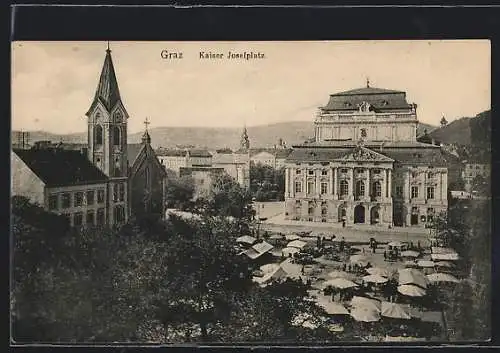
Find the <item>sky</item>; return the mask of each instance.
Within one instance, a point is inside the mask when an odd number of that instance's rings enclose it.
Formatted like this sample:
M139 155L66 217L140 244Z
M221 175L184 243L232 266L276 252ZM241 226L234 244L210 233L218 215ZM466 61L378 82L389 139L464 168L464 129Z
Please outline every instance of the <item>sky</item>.
M406 91L408 103L418 103L417 116L420 122L438 125L443 114L450 121L465 116L472 116L490 108L491 64L490 42L486 40L448 40L444 41L329 41L307 42L110 42L115 70L123 103L129 114L128 129L131 133L143 130L146 116L150 122L149 128L168 126L197 127L242 127L292 121L313 121L317 108L326 104L330 94L366 86L367 77L372 87ZM92 103L105 55L107 42L12 42L12 130L40 130L63 134L87 131L85 112ZM265 58L248 60L228 59L199 59L199 51L221 53L226 57L228 51L264 53ZM171 52L183 52L182 59L162 59L161 54L164 50Z

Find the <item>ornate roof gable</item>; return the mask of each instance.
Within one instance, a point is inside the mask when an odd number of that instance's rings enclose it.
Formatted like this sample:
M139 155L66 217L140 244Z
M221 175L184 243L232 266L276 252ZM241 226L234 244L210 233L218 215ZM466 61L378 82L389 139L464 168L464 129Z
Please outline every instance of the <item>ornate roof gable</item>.
M344 161L354 161L385 162L394 162L394 160L390 158L379 153L362 146L356 147L348 153L340 157L339 160Z

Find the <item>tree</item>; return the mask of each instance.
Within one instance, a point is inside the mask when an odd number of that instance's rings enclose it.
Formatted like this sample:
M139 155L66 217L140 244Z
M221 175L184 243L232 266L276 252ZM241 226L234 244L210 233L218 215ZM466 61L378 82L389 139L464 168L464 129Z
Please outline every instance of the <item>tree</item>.
M241 223L248 223L252 220L253 214L253 210L251 206L251 194L240 186L232 177L225 173L217 176L213 181L209 195L208 200L211 206L211 215L223 217L232 217Z
M195 190L194 181L191 176L184 176L180 177L174 176L170 176L167 181L166 186L166 198L168 207L175 208L182 210L186 210L191 204L194 194Z

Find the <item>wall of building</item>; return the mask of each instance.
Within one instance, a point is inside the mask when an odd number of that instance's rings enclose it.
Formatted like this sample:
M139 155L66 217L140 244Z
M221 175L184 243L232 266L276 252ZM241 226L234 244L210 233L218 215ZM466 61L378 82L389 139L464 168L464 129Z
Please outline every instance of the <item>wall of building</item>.
M44 201L45 207L49 211L66 216L72 226L79 226L79 222L75 222L77 217L81 217L82 222L81 226L85 227L99 224L97 215L99 214L103 216L101 225L106 224L108 220L108 208L107 203L108 191L106 182L105 183L92 184L68 186L54 187L46 188L46 193ZM93 217L92 221L86 217ZM66 199L70 203L66 205ZM94 216L87 216L92 213Z
M155 215L160 217L164 217L165 209L165 197L164 193L165 181L162 172L159 168L156 163L142 163L136 173L131 176L129 180L130 196L130 202L131 214L140 217L146 214ZM149 170L146 172L146 167Z
M14 152L11 152L11 195L23 196L27 198L32 202L44 207L45 205L45 185L38 177Z

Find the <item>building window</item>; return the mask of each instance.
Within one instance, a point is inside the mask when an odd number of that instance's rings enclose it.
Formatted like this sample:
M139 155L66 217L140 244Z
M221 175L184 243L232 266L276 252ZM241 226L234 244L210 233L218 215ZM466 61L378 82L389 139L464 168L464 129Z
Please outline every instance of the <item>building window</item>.
M65 194L62 194L62 208L69 208L71 205L71 194L67 193L63 193Z
M427 174L427 178L429 179L432 179L434 175L432 172L428 172Z
M328 183L326 182L321 182L321 194L327 194L328 192Z
M302 183L300 181L296 181L295 184L295 193L301 193L302 191Z
M419 211L418 207L414 207L416 206L412 207L412 214L418 214L419 212Z
M97 211L97 224L100 225L104 225L105 223L105 212L104 208L99 208Z
M83 213L79 212L73 215L73 224L75 227L82 226L83 222Z
M104 189L103 191L102 189L97 191L97 201L99 204L104 203L105 199L105 194Z
M120 146L121 144L121 132L119 127L118 126L114 126L112 132L113 130L113 145L116 146Z
M87 201L87 205L93 205L95 200L93 199L95 198L94 191L87 191L86 195Z
M361 169L357 169L357 174L363 174L364 173L364 169L360 168Z
M380 174L380 169L374 169L373 172L373 174Z
M348 172L348 170L344 168L340 170L342 174L347 174Z
M434 199L434 187L427 187L427 199Z
M308 213L309 215L313 215L314 213L314 206L313 202L309 202L308 209Z
M356 196L364 196L365 194L365 186L364 182L360 180L361 181L357 181L356 186Z
M382 193L381 192L381 183L377 181L373 183L373 195L376 197L381 197Z
M76 192L75 194L74 203L74 207L77 207L82 206L83 202L83 192Z
M116 177L120 177L121 175L121 170L119 166L115 166L114 171L114 176Z
M95 144L98 145L102 145L103 143L103 131L102 126L98 125L95 128Z
M346 180L342 180L340 183L340 194L341 196L345 196L348 195L349 191L349 185L347 181Z
M120 183L119 186L119 201L124 201L125 199L125 183Z
M310 194L314 193L315 189L315 182L313 180L309 180L307 183L307 193Z
M116 206L114 209L115 223L120 223L124 221L125 221L125 211L123 206Z
M328 174L328 170L322 170L321 173L322 176L327 176Z
M308 170L308 175L314 175L314 170Z
M86 217L86 224L89 225L94 225L94 211L88 211Z
M119 192L118 188L119 188L118 184L114 184L113 187L113 201L116 202L118 201L118 196Z
M58 207L58 196L57 194L55 195L50 195L49 198L49 210L56 210Z
M416 186L412 186L411 189L411 198L418 198L418 187Z
M401 186L396 186L395 189L396 196L400 197L403 196L403 187Z
M365 128L361 128L361 136L362 138L366 138L367 137L367 133Z
M411 176L412 174L412 178L417 178L418 177L418 173L416 172L412 172Z
M295 173L296 171L296 175L300 175L301 174L301 170L300 169L296 169Z

